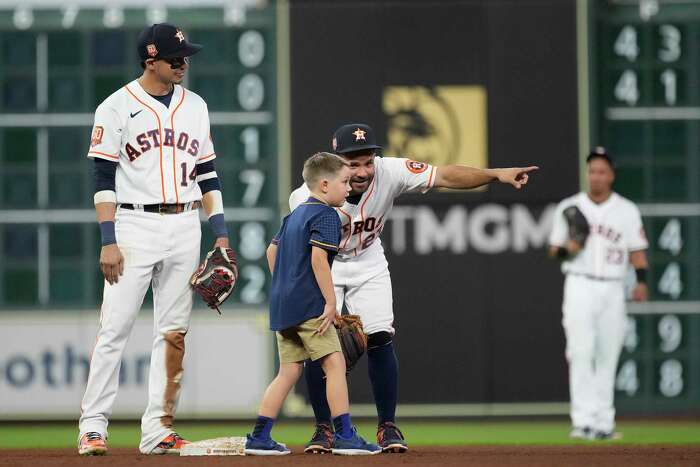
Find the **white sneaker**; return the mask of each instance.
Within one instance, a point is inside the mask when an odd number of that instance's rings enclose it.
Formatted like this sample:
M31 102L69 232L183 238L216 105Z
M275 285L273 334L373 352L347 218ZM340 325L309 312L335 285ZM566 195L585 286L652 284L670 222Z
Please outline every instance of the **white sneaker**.
M594 434L590 427L573 427L568 437L573 440L591 440Z

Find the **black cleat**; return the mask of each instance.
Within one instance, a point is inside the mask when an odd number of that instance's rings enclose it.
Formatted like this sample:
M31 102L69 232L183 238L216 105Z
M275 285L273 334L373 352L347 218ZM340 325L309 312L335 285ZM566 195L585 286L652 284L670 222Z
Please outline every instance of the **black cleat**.
M399 428L392 422L385 422L378 426L377 437L377 441L383 452L388 453L403 453L407 451L408 447L403 435Z
M304 453L313 454L322 454L331 453L333 446L334 433L330 425L324 424L317 424L315 432L313 435L311 440L305 445Z

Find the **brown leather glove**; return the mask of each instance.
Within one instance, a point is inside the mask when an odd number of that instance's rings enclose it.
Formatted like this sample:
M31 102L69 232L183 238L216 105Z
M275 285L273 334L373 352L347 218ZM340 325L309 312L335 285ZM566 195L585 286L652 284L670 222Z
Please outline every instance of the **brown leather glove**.
M364 332L362 322L359 315L344 315L336 319L335 325L345 359L348 373L352 369L367 350L367 336Z

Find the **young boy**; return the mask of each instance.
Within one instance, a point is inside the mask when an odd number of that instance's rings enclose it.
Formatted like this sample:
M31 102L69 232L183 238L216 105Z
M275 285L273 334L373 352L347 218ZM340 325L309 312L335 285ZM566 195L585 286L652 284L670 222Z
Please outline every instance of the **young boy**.
M302 374L303 362L308 359L320 362L327 379L327 396L336 431L332 453L346 455L370 455L382 452L378 446L368 443L358 435L350 419L345 362L337 335L332 327L336 314L336 300L331 274L331 265L339 246L341 231L340 219L332 206L342 206L349 191L350 169L344 159L329 153L317 153L304 162L303 177L311 191L309 199L284 219L280 229L267 250L268 264L273 275L270 302L270 328L276 332L280 364L279 373L265 391L253 433L247 435L246 454L259 455L286 455L292 451L270 438L272 426L289 392Z

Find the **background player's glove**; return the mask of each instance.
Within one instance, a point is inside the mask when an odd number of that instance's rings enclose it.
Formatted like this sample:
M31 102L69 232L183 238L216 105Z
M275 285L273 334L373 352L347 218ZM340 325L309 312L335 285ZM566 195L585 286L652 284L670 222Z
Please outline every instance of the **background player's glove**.
M235 252L231 248L218 247L209 252L203 262L192 276L190 282L195 291L204 301L211 308L216 310L221 314L219 307L233 292L238 276L238 272L236 256Z
M347 372L352 369L367 350L367 337L364 331L360 316L356 315L343 315L336 319L335 325L345 359Z
M569 238L579 244L582 249L585 244L586 240L590 232L590 227L584 215L577 206L570 206L563 211L563 214L566 220L569 232Z

